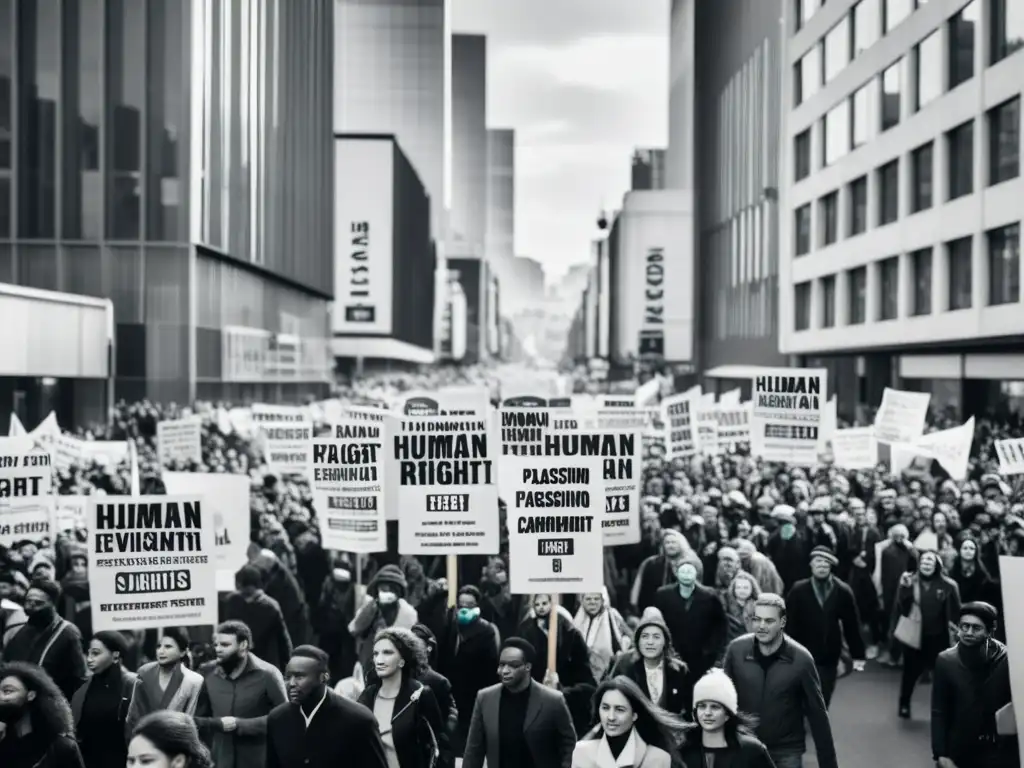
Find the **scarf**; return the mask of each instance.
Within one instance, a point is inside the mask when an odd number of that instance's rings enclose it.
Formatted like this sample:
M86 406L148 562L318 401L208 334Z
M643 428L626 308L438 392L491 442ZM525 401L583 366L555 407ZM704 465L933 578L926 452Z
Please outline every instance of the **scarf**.
M592 617L581 607L578 611L574 620L574 624L584 637L589 651L589 665L596 681L601 681L621 647L621 641L607 605L597 615Z

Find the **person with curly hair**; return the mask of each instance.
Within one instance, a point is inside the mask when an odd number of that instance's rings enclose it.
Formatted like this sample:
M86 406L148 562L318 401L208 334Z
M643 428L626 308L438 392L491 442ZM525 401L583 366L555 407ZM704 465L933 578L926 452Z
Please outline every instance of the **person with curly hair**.
M0 663L0 764L5 768L85 768L74 736L74 725L70 706L61 691L43 669L35 665L22 662Z
M372 711L375 716L390 768L429 768L454 764L450 754L441 754L441 743L439 737L444 727L438 705L432 690L418 680L429 666L426 645L412 631L396 627L389 627L378 632L375 637L372 653L373 668L376 678L361 694L358 701Z
M194 720L187 714L171 710L159 710L143 717L134 728L128 748L126 768L141 766L148 768L201 768L213 768L214 764L210 752L200 739Z

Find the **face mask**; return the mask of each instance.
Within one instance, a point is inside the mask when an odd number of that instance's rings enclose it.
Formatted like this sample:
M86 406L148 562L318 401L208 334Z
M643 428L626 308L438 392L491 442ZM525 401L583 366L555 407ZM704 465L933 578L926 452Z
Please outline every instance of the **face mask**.
M351 575L349 571L345 569L341 568L334 568L333 571L333 577L336 581L343 582L347 582L351 580Z
M459 608L457 612L457 623L464 625L468 625L477 619L480 615L480 607L474 608Z
M19 721L25 713L25 706L5 702L0 704L0 723L10 724Z
M387 591L378 593L378 602L383 605L393 605L398 599L398 595L395 593Z
M496 584L502 585L506 584L508 579L507 572L503 571L498 571L494 573L494 580Z
M788 540L792 538L795 533L795 528L794 524L790 523L784 523L781 528L780 535L784 540Z
M676 575L678 581L682 586L687 587L694 585L696 581L696 569L691 565L687 564L679 568Z

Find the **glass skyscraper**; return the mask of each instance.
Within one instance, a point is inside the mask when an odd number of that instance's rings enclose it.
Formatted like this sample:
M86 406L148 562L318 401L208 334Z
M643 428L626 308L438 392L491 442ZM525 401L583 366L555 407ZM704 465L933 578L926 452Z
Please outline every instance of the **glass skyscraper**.
M333 283L331 82L333 1L321 0L0 0L0 281L112 299L116 325L116 396L184 401L195 397L276 400L325 389L329 374L328 315Z

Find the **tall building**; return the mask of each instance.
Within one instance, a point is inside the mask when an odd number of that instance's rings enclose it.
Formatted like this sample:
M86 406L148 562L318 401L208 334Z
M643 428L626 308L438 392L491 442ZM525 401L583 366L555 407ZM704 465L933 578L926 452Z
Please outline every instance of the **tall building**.
M333 0L209 3L204 0L82 0L78 2L0 0L0 281L112 299L114 307L116 348L115 389L118 398L184 402L193 399L278 400L325 392L331 374L327 345L333 283L331 89Z
M488 140L486 124L486 37L482 35L454 34L451 40L451 96L452 164L451 229L454 239L464 244L459 250L483 251L487 220L487 194Z
M430 196L433 213L432 230L436 239L442 236L446 201L445 178L446 145L445 140L447 0L335 0L334 33L334 89L333 126L336 133L365 134L393 134L412 164Z
M778 284L778 246L779 128L781 117L782 42L779 21L783 0L726 0L710 3L691 0L673 2L674 13L693 16L680 27L694 30L694 65L695 101L688 113L670 115L673 122L692 114L693 130L671 134L693 136L700 151L692 155L697 223L697 336L698 370L707 389L749 388L750 365L787 365L787 359L778 353L777 306ZM686 57L686 37L672 40L672 57Z
M514 258L515 174L515 133L513 129L487 129L487 179L485 253L489 259L497 259L500 263L495 265L501 274L504 263Z
M632 158L631 179L631 191L664 189L666 184L666 149L636 149Z
M1020 178L1022 72L1024 68L1024 5L1017 0L866 1L836 0L823 4L808 0L785 11L787 45L784 76L783 185L780 243L780 347L808 364L828 366L841 411L851 416L859 406L877 406L886 385L931 392L933 406L958 412L961 418L996 407L1024 411L1024 325L1020 273L1020 237L1024 183Z

